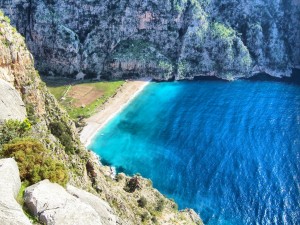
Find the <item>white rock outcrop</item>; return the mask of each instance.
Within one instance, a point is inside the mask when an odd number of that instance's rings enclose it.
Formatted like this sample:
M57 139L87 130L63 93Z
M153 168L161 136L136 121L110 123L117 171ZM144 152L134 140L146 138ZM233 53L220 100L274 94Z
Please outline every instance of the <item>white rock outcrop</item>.
M0 122L7 119L13 119L24 120L26 117L26 110L25 105L19 93L12 85L5 81L1 79L0 80Z
M76 197L83 202L91 206L97 212L101 219L103 225L116 225L116 220L117 220L112 209L108 204L108 203L104 201L98 197L88 192L79 189L70 185L68 185L66 189L70 194Z
M16 161L13 159L10 158L6 159L0 159L0 225L29 225L31 224L29 220L25 215L21 207L17 202L15 198L20 190L21 184L18 167Z
M102 225L100 217L98 214L91 206L84 203L79 199L75 197L70 194L61 186L57 184L52 183L48 180L44 180L29 187L25 191L25 203L31 213L39 218L40 222L49 225Z

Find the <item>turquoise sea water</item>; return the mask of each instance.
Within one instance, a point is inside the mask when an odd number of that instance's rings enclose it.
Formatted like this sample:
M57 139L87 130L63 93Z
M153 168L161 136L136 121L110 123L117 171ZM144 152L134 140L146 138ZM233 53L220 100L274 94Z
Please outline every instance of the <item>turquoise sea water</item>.
M130 174L139 173L152 180L155 187L168 197L175 199L181 209L188 207L198 212L206 224L300 224L300 90L299 83L282 82L256 79L227 82L215 80L205 80L189 82L152 83L120 114L113 119L104 129L99 132L89 147L101 156L103 163L115 166L117 170Z

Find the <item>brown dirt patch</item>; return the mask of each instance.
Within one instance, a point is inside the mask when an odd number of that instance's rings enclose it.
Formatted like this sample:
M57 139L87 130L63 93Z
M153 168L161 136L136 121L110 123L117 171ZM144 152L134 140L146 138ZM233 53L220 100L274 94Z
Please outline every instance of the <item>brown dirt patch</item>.
M80 85L78 86L72 86L67 95L67 96L72 98L76 101L73 102L73 106L78 107L85 106L90 104L102 96L104 92L100 90L98 90L94 87L86 85Z

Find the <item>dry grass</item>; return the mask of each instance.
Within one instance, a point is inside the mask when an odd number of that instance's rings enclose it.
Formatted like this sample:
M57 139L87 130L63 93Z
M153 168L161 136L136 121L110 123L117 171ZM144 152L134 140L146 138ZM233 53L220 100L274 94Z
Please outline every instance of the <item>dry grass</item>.
M104 91L103 90L99 90L95 87L87 84L88 85L83 85L73 86L70 90L67 95L67 97L73 98L75 101L73 102L73 106L78 107L84 107L92 103L103 96L104 95Z

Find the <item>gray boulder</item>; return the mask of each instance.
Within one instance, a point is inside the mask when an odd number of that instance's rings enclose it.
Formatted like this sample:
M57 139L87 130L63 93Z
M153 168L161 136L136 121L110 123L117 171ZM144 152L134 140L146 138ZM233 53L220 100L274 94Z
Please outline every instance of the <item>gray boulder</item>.
M7 82L1 79L1 68L0 70L0 118L0 122L7 119L13 119L24 120L26 117L26 110L24 102L23 102L21 97L17 90L10 84Z
M15 198L20 190L21 184L18 167L16 161L10 158L8 159L0 159L0 220L1 225L29 225L31 224L29 220L25 215L21 207L17 202Z
M45 180L29 187L25 191L25 203L31 213L39 218L40 222L50 225L102 225L101 219L98 214L91 206L84 203L77 198L68 193L64 188L57 184L52 183L48 180Z
M103 224L104 225L115 225L116 223L116 217L112 209L108 204L108 203L104 201L98 197L88 192L79 189L70 185L68 185L66 190L72 195L78 198L83 202L91 206L97 212L100 217Z

